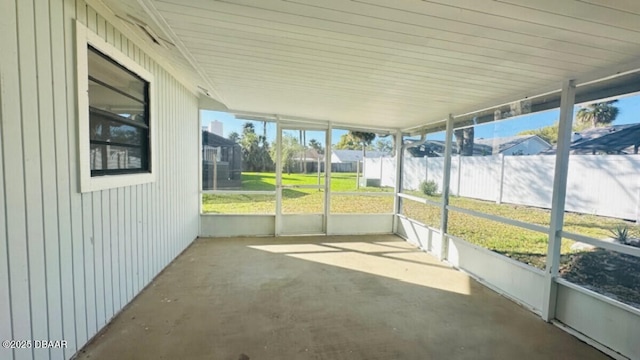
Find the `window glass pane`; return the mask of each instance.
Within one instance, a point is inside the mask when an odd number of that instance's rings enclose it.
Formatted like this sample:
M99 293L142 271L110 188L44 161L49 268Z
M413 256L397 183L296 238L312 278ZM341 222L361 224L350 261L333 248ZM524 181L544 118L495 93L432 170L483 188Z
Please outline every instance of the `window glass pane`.
M562 278L573 283L640 309L640 258L596 247L586 244L563 239L563 254L561 258L560 274Z
M94 108L100 109L111 113L116 114L133 121L137 121L142 123L146 123L145 115L145 104L130 98L97 83L93 81L89 81L89 105Z
M141 148L129 147L125 147L110 145L103 145L91 144L90 161L91 170L106 170L129 169L142 169L141 152L142 154Z
M89 75L94 78L111 86L143 102L145 101L146 89L146 82L126 70L121 66L115 62L107 59L96 50L89 46L88 57Z
M90 139L93 140L135 145L141 145L147 132L145 129L138 128L133 126L112 121L105 117L91 111L90 116Z

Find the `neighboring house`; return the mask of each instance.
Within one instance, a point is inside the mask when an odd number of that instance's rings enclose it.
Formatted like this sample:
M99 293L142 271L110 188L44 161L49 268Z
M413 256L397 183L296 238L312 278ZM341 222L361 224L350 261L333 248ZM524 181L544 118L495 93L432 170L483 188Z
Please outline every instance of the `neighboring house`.
M215 175L215 189L220 189L241 188L242 157L241 146L231 140L207 131L202 131L202 140L203 190L214 190L214 173Z
M553 146L537 135L519 135L519 136L485 139L480 138L475 140L474 155L476 155L476 146L482 151L482 155L493 155L497 154L512 155L536 155L549 149Z
M593 128L573 133L572 138L572 143L570 149L570 153L574 155L616 154L637 154L640 146L640 122L635 124L615 125L610 126ZM545 152L545 154L556 154L556 146Z
M479 138L474 141L473 156L484 156L500 154L509 155L534 155L539 154L551 148L551 145L537 135L523 135L508 137L487 139ZM415 157L439 157L443 156L445 147L445 142L441 140L429 140L422 145L408 149L409 153ZM457 150L455 146L452 150L453 155L457 154Z
M363 150L331 150L331 163L354 163L363 159ZM366 150L366 158L372 158L387 157L392 156L388 153L379 151L371 150Z
M320 171L324 171L324 155L317 152L317 150L313 148L307 148L303 158L300 154L293 156L293 170L297 171L301 169L306 173L317 172L318 170L318 166L320 167ZM301 165L304 161L305 165Z

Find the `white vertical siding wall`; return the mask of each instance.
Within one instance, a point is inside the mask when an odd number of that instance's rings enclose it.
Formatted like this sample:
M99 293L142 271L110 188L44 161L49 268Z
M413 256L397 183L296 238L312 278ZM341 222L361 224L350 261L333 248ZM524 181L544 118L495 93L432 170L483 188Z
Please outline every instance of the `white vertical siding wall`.
M198 235L198 105L196 97L146 54L80 0L8 0L0 2L0 120L0 201L0 339L67 340L69 345L67 349L0 350L0 359L68 359L94 335ZM151 109L157 117L158 141L158 175L155 183L81 194L78 185L77 127L74 23L75 18L154 74L156 90Z

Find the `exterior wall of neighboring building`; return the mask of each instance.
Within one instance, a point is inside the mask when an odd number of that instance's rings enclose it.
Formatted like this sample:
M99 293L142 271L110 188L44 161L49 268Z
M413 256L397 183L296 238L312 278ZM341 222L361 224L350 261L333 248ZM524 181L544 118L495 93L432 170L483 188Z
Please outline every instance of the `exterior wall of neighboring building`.
M153 59L81 0L54 1L16 1L4 1L0 6L0 111L0 200L0 298L0 334L3 339L67 340L67 348L16 350L0 348L0 359L68 359L96 334L168 264L197 237L199 228L198 161L198 101L196 96ZM81 193L79 183L79 123L76 50L76 20L153 74L153 95L150 100L157 131L155 182Z
M536 137L532 137L510 148L504 150L501 154L508 155L536 155L550 148L549 144L547 144Z

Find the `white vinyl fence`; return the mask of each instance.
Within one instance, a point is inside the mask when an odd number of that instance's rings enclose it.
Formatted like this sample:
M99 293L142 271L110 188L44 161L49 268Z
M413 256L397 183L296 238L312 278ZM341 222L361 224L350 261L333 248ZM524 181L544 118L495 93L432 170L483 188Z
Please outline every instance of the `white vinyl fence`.
M551 202L555 160L555 156L544 155L528 156L495 156L453 157L451 169L451 194L466 197L484 200L545 208L551 208ZM640 203L640 156L608 155L570 155L566 203L567 211L633 220L639 220ZM423 180L435 180L440 190L442 186L443 158L423 158L405 157L403 164L403 190L417 190ZM395 158L366 158L365 163L365 177L381 179L381 186L395 186Z

